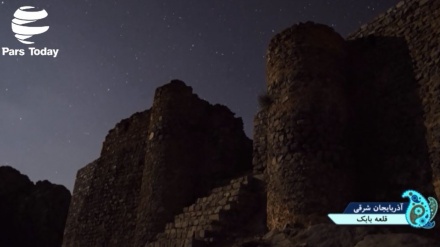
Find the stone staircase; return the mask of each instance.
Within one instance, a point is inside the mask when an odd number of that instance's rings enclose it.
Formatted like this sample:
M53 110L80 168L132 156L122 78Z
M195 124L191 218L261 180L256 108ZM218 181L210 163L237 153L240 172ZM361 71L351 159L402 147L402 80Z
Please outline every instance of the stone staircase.
M183 213L176 215L173 222L166 224L164 232L160 233L156 236L156 241L145 245L145 247L185 247L216 246L229 241L246 233L245 231L250 228L245 226L252 218L265 202L261 199L261 193L256 192L261 190L261 181L252 176L248 175L232 180L225 186L213 189L209 195L198 199L193 205L183 208Z

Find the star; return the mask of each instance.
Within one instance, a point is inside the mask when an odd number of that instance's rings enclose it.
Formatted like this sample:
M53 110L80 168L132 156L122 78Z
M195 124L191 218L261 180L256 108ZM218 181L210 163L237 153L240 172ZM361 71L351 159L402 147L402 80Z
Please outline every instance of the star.
M43 5L49 10L47 24L51 27L48 33L36 36L36 45L51 48L60 48L67 55L55 62L49 59L31 59L29 53L24 56L1 56L0 65L4 68L0 82L1 133L0 156L11 164L24 163L27 167L22 172L36 180L56 171L63 176L64 185L72 189L75 178L72 167L81 168L86 160L95 159L100 150L103 137L119 120L130 116L136 111L150 108L155 88L167 83L169 78L177 77L194 88L194 93L204 97L211 103L225 104L243 118L245 131L251 136L257 100L252 91L265 87L265 54L269 40L277 33L300 21L316 21L333 27L344 36L355 30L372 17L371 12L386 11L392 4L387 1L356 1L356 6L349 0L334 1L324 0L320 6L310 1L275 1L269 5L258 0L251 9L244 4L236 4L231 1L221 1L216 4L187 5L177 1L126 1L112 0L108 2L85 0L76 8L62 4ZM27 144L36 150L31 155L23 157L20 145L10 145L5 140L25 140ZM42 139L54 135L54 141L46 146L38 146ZM62 133L68 129L80 134L65 138ZM3 45L20 48L10 33L11 42ZM66 162L60 157L67 155L74 157ZM81 16L89 18L79 18L71 23L72 16ZM38 148L45 152L50 151L47 156L39 154ZM36 164L41 164L42 169L33 169ZM7 0L0 0L0 5L6 5ZM65 28L54 29L58 24ZM54 12L63 13L66 18ZM105 16L94 15L103 12ZM17 127L25 127L17 132ZM60 168L52 169L56 164ZM89 138L86 143L82 138Z

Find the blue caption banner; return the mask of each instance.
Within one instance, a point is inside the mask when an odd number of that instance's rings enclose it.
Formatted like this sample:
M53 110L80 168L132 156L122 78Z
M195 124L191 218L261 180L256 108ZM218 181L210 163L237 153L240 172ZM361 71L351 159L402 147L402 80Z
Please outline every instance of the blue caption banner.
M336 225L408 225L415 228L431 229L435 227L435 223L434 218L438 210L438 203L436 199L432 197L425 198L422 194L414 190L407 190L402 193L402 198L407 198L410 202L350 202L343 212L344 213L332 213L327 215Z

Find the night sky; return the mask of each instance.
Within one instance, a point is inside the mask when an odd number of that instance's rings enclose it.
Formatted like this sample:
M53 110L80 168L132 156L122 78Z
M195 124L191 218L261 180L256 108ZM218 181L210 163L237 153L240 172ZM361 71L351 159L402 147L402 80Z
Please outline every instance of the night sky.
M235 0L199 1L155 0L94 1L88 0L68 1L24 1L0 0L0 47L12 49L24 49L26 54L22 56L0 55L0 164L14 167L34 181L46 179L54 183L62 184L72 191L77 170L99 157L102 144L107 133L117 122L151 106L155 89L173 79L182 79L202 98L212 103L223 103L243 119L247 135L252 138L252 120L258 108L257 95L265 91L265 51L271 36L298 22L312 21L330 25L344 37L399 2L394 0L340 0L336 1L276 0ZM48 32L30 38L35 44L27 45L20 43L10 28L14 13L20 6L34 6L47 11L48 17L37 22L33 26L50 25ZM41 56L30 56L29 47L59 49L57 57Z

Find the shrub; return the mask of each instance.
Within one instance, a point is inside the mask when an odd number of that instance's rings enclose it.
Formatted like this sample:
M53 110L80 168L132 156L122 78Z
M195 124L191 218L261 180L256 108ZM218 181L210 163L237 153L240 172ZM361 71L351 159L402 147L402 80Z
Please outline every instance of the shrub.
M258 100L260 108L263 109L270 107L270 106L273 102L273 100L271 96L270 96L266 93L262 94L261 93L258 97Z

